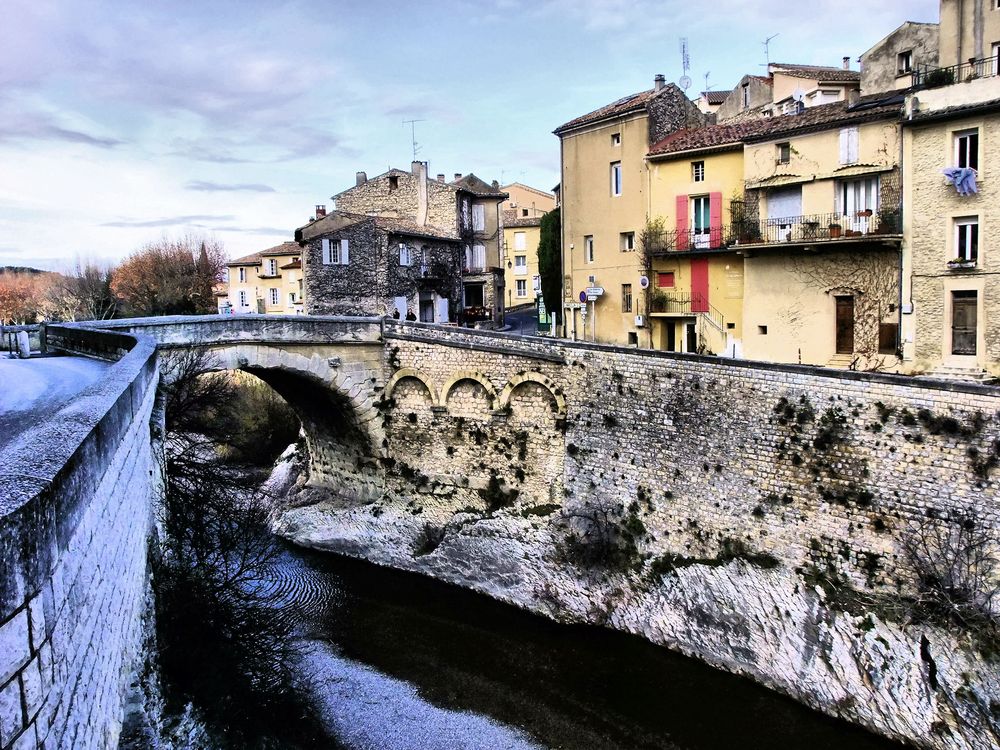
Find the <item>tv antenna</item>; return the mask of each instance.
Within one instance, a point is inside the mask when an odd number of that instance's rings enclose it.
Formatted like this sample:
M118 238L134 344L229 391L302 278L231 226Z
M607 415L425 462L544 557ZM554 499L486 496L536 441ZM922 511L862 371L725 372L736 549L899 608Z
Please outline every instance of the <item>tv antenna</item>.
M781 34L777 33L765 39L762 43L764 47L765 51L766 65L769 66L770 64L769 49L769 43L775 38Z
M704 76L705 84L704 89L706 92L710 90L709 81L710 71L709 71L704 74Z
M683 74L678 81L680 88L685 91L691 86L692 81L688 74L690 66L688 40L685 36L680 39L680 50L682 61Z
M415 138L415 123L426 121L422 119L412 119L403 121L402 125L410 124L411 128L411 139L412 145L413 161L417 161L417 155L420 149L420 147Z

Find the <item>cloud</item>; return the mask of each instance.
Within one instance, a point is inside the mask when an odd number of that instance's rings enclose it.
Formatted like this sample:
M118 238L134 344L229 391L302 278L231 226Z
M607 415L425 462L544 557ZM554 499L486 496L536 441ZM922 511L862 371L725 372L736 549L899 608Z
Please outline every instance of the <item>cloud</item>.
M193 181L188 182L184 187L189 190L207 192L246 192L273 193L277 191L272 187L264 184L254 183L225 184L199 180Z
M24 141L29 140L56 141L81 144L103 148L111 148L124 144L122 140L106 136L93 135L81 129L62 124L56 115L40 111L26 111L23 104L16 104L12 101L0 100L0 142L20 140Z
M260 235L277 236L285 237L290 239L294 233L294 228L260 227L246 227L248 228L236 227L216 226L211 228L213 231Z
M187 215L145 220L123 220L103 223L99 225L103 227L128 228L147 228L164 227L185 225L196 226L203 222L218 222L231 221L235 219L235 215Z

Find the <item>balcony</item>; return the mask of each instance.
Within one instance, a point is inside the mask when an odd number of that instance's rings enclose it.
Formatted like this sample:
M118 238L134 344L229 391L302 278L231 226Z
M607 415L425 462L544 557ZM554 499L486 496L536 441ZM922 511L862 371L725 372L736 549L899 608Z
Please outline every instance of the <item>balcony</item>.
M980 59L971 59L964 63L945 67L931 67L925 66L912 72L912 87L917 88L934 88L951 85L956 83L997 76L1000 72L1000 58L991 57Z
M657 288L650 296L650 314L668 317L675 316L692 317L696 315L704 315L717 328L722 332L725 322L724 317L720 311L709 303L702 295L679 292L665 292Z
M709 230L681 232L672 229L646 238L647 252L654 257L677 253L697 253L701 251L722 250L750 245L776 245L791 244L810 245L817 242L870 240L874 237L898 239L902 234L900 213L896 210L875 212L868 210L849 215L837 213L783 217L758 221L746 220Z

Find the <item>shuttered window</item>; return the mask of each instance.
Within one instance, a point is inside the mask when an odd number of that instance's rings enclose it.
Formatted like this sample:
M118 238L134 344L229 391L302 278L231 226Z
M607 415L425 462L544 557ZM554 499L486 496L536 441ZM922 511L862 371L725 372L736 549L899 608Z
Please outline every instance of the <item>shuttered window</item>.
M840 130L840 164L853 164L858 162L859 158L859 127L848 127Z

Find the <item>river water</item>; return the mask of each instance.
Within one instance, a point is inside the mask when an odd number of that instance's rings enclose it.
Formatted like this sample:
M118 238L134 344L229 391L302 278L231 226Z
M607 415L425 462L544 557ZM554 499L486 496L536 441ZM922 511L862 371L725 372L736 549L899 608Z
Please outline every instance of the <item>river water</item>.
M744 679L714 669L628 635L594 627L561 625L433 579L287 545L265 584L286 617L294 617L303 640L302 669L334 746L367 750L549 748L582 750L707 749L813 750L895 748L900 747L843 723L826 717Z

